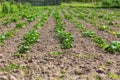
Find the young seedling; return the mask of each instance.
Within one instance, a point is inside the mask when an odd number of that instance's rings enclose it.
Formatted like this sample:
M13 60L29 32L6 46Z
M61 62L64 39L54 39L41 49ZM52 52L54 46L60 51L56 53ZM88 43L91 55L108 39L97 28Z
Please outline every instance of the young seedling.
M107 26L103 25L104 26L100 26L99 29L100 31L109 30L111 29Z
M83 33L83 37L88 37L92 38L96 36L96 33L93 31L84 31Z
M116 33L117 37L120 37L120 32L118 32Z
M104 70L106 68L105 65L101 65L100 68Z
M111 65L112 63L113 65L113 61L109 59L107 62L107 63Z
M39 41L40 34L39 33L39 32L33 29L34 30L29 31L28 34L27 33L24 37L25 42L21 43L21 44L18 51L17 50L17 54L20 53L28 53L31 47L31 45L32 45Z
M23 22L19 23L17 23L16 26L16 28L23 28L25 25L25 23Z
M11 63L9 64L7 65L9 66L2 68L0 68L0 71L4 71L8 72L12 70L15 70L20 69L20 66L16 64Z
M104 49L107 50L105 51L112 53L120 52L120 41L114 41Z
M110 73L109 76L109 77L113 79L118 80L120 79L120 76L114 73Z
M56 51L54 51L52 52L49 53L56 56L64 54L64 52Z

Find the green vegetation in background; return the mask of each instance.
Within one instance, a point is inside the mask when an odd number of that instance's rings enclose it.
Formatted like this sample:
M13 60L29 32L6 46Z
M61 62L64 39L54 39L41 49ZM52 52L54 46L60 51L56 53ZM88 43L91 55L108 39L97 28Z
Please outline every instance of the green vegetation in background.
M0 4L0 14L2 9L2 8Z
M24 9L27 9L31 7L31 4L27 2L27 3L24 4L15 2L16 1L12 0L9 2L5 0L4 0L1 5L0 10L3 14L14 13L20 11Z
M62 0L62 2L68 2L66 3L75 2L82 2L86 3L95 2L101 2L103 0Z
M64 3L61 4L64 6L74 6L87 7L120 7L120 0L60 0ZM10 0L10 3L5 0L4 0L2 4L3 8L5 8L5 13L7 9L7 12L12 10L13 13L15 11L19 9L16 8L21 8L22 4L21 6L21 3L17 3L13 1L15 0ZM27 5L24 5L24 8L28 8L30 5L30 3L24 3ZM29 0L25 0L27 1Z
M97 3L83 3L74 2L70 3L62 3L62 6L71 6L78 7L76 6L83 7L97 7L99 6L95 4ZM100 3L99 2L99 4L100 4Z
M120 7L120 0L62 0L63 2L63 4L61 5L66 6L74 6L87 7L111 7L115 8Z
M120 7L120 0L103 0L102 2L102 6L105 7Z
M10 3L6 1L3 1L2 6L2 13L7 13L5 14L9 13L13 13L18 11L18 9L16 5L14 3Z

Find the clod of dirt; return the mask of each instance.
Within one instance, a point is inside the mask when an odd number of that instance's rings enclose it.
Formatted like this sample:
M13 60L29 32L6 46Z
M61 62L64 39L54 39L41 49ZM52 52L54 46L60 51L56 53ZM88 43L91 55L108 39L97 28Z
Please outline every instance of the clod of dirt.
M0 54L0 58L3 58L3 54Z
M7 77L5 76L0 76L0 80L7 80Z
M101 68L100 68L96 71L99 73L104 73L105 71Z

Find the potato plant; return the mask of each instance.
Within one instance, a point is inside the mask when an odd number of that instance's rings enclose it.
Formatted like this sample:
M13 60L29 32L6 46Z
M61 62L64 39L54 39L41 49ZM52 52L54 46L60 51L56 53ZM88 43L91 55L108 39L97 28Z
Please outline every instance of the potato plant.
M116 24L113 19L114 19L115 13L113 14L114 13L106 15L102 14L97 14L98 12L95 8L95 10L86 9L86 11L83 10L85 9L79 8L81 9L78 8L77 10L76 8L72 10L68 9L67 10L70 14L74 16L79 18L80 19L86 20L84 21L88 22L93 25L97 27L99 27L97 28L101 31L106 31L111 34L113 33L111 32L115 31L111 29L111 26L117 26L117 22ZM102 23L101 25L102 22L107 23L103 25ZM81 11L79 13L78 9L79 10ZM89 10L90 13L88 13ZM84 19L83 18L84 16Z
M120 37L120 32L118 32L116 33L117 37Z
M20 12L18 12L12 15L13 16L7 19L8 20L2 21L2 22L4 26L8 25L10 23L14 22L18 22L19 20L27 18L28 21L31 22L37 19L40 14L46 9L42 8L44 9L38 8L31 7L31 9L30 7L27 11L26 9ZM40 10L37 14L36 11L38 10ZM31 11L32 11L32 12L31 13Z
M105 48L105 50L111 53L117 53L115 52L119 53L120 51L120 41L113 41L112 43Z
M20 16L21 12L16 12L18 13L14 13L12 16L12 17L7 18L6 20L2 21L3 25L5 25L5 26L9 24L9 23L16 22L19 20L20 20ZM27 10L22 10L25 11Z
M19 48L20 49L16 52L20 54L23 53L29 52L29 51L32 45L38 42L39 41L40 33L37 31L33 29L34 30L31 30L28 32L29 33L24 36L24 42L20 44Z
M96 36L96 33L93 31L84 31L83 34L84 37L88 37L92 38Z
M36 30L42 27L48 19L50 15L52 10L50 9L48 13L50 14L46 14L42 16L44 17L34 26L32 30L31 30L26 34L25 34L23 38L24 40L24 42L19 45L19 49L16 54L21 54L29 52L33 45L39 41L40 36L40 32ZM39 27L38 25L39 23ZM42 25L41 26L41 24L42 24Z
M106 51L110 53L116 53L120 52L120 42L118 41L114 41L110 44L109 44L103 39L99 36L93 31L90 31L86 29L88 28L84 28L82 25L83 29L81 27L81 23L76 20L75 17L76 16L71 16L67 14L66 14L64 10L62 10L62 14L63 12L64 16L68 16L65 18L67 19L74 23L78 29L79 28L82 32L82 35L85 37L90 37L98 46L102 48ZM109 27L102 27L101 30L105 30L110 28ZM77 26L79 26L78 23L80 24L80 28ZM71 17L72 18L67 18L67 17Z
M0 46L2 46L8 38L13 37L16 31L15 30L11 30L6 33L0 34Z
M0 45L3 45L6 40L10 37L13 37L15 35L15 31L16 33L19 29L24 27L27 23L26 21L24 22L20 22L16 23L16 28L15 28L11 30L6 33L1 34L0 37ZM19 15L18 17L18 14L16 14L15 17L11 18L6 21L6 23L3 23L6 25L18 19ZM42 11L41 11L38 13L42 13ZM14 18L17 17L17 19ZM43 11L44 11L44 10L43 9ZM48 15L48 14L47 13L47 15Z
M19 28L17 29L22 28L27 24L25 22L20 22L16 24L16 28Z
M57 23L55 24L57 24L56 27L55 32L56 30L57 35L60 40L62 44L62 46L61 47L65 49L69 49L69 48L73 47L74 41L74 37L72 33L68 32L65 31L64 23L62 21L62 17L60 15L58 10L57 9L54 15L55 18Z
M8 25L8 24L13 22L17 22L19 19L18 13L15 14L11 17L13 18L8 18L8 19L2 22L4 26Z
M45 11L44 7L43 9L39 8L37 8L34 10L35 11L31 13L33 14L29 14L29 12L27 13L25 17L26 17L28 22L32 22L36 20L43 11ZM38 11L39 10L41 11ZM36 14L36 12L37 12L37 13Z
M41 20L39 21L41 22L39 22L33 27L37 28L41 28L43 25L44 27L44 25L48 19L50 15L52 12L52 10L50 8L47 14L43 14L43 16Z
M37 17L37 14L32 14L31 16L27 17L28 22L32 22L37 19L38 15Z
M110 30L111 29L107 26L103 25L104 26L100 26L99 29L101 31L107 30L106 31Z

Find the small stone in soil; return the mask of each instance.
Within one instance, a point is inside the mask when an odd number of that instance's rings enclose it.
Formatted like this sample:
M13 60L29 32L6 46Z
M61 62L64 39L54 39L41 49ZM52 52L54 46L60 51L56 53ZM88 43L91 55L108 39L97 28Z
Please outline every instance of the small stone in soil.
M0 58L3 58L3 54L0 54Z
M101 68L100 68L96 71L99 73L104 73L104 70Z

